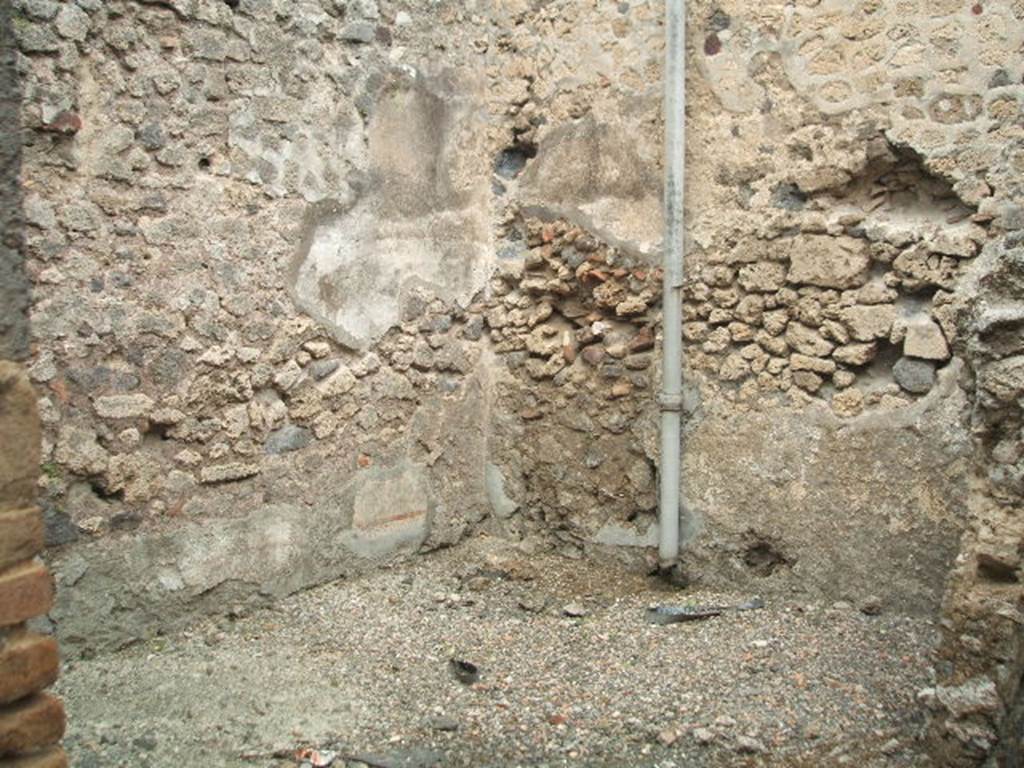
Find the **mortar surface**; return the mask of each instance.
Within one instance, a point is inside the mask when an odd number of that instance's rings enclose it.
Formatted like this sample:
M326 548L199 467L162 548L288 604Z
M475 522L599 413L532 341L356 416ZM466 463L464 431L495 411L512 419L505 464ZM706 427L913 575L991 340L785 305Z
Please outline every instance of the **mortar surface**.
M481 539L395 569L310 590L254 614L201 622L179 635L155 638L116 653L68 664L59 687L70 712L69 748L77 766L299 766L296 750L310 747L338 752L334 766L522 766L925 765L915 745L924 720L915 695L932 682L929 656L937 634L931 621L886 613L870 617L851 605L812 605L797 594L773 591L770 577L765 580L766 609L664 627L646 624L644 611L650 604L739 603L751 596L680 590L604 564L525 554L493 539ZM480 682L468 687L456 681L448 665L451 657L470 661L481 669Z

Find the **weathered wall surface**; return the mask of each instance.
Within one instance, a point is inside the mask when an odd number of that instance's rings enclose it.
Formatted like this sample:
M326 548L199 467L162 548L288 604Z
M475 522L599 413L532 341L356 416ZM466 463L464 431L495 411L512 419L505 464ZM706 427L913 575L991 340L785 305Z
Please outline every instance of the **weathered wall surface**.
M43 512L36 504L36 482L39 475L40 426L35 393L22 364L27 353L29 296L22 255L21 191L19 181L21 155L20 118L21 89L10 9L4 6L0 8L0 763L31 768L67 768L67 758L60 745L66 721L62 702L44 691L58 678L59 656L56 640L28 629L27 622L47 613L54 600L54 578L37 556L44 548Z
M973 465L963 364L953 360L953 297L992 228L995 209L978 214L982 191L975 166L960 172L928 159L955 146L966 126L924 110L953 86L932 81L922 58L905 64L916 88L877 83L866 99L831 101L822 78L844 84L860 77L863 50L892 63L907 39L917 46L940 21L989 29L995 21L959 7L942 12L887 3L845 4L696 4L691 13L692 71L689 107L689 231L685 323L689 415L684 459L685 515L691 569L707 581L758 586L764 576L856 601L881 591L889 604L916 611L936 611L969 514L965 503ZM635 3L616 7L552 5L524 13L507 46L539 65L508 58L507 69L526 68L526 94L509 93L515 143L537 154L498 200L510 223L498 233L500 261L486 316L491 341L510 372L499 379L493 456L524 515L512 525L552 530L569 552L616 543L651 546L655 508L657 329L660 274L657 265L660 128L660 5ZM959 89L988 94L991 73L972 62ZM821 47L835 49L824 66L804 61ZM1017 44L1005 11L1003 51ZM548 23L558 43L537 34Z
M1021 705L1020 473L1020 259L1023 73L1019 61L1024 7L1018 3L809 2L692 4L692 59L688 204L691 240L685 324L689 415L684 460L687 563L706 582L754 588L783 584L856 601L877 594L891 608L948 612L938 688L921 696L934 710L935 755L948 764L1017 758ZM566 553L653 544L656 358L647 354L657 327L657 272L645 243L644 208L657 195L657 174L643 170L656 153L659 94L657 90L658 7L632 2L611 8L562 4L525 12L508 47L542 64L527 69L527 96L509 98L519 143L537 154L509 190L515 211L498 252L525 255L500 266L486 317L492 340L510 372L499 378L492 452L504 495L521 504L505 528L550 531ZM550 28L558 46L536 40L534 30Z
M25 73L25 195L35 348L32 372L46 429L43 464L48 533L63 590L51 617L72 648L118 645L203 612L259 601L346 574L384 555L452 544L488 511L484 482L487 370L481 364L480 329L465 312L490 271L489 159L475 146L487 137L479 71L464 61L474 50L435 57L428 33L445 13L450 45L475 33L459 5L433 7L432 15L384 12L376 2L16 2L16 29Z
M28 268L35 284L33 374L46 427L43 489L64 595L52 617L69 640L114 645L201 611L266 598L349 572L385 554L449 545L481 525L561 552L643 557L655 538L660 257L662 4L655 2L436 2L193 0L57 3L17 0L26 88ZM762 590L780 586L858 602L874 595L897 610L954 612L943 683L993 676L1002 712L1018 696L1019 534L1011 523L1020 499L1018 297L1009 265L1020 259L1021 201L1024 7L1019 2L783 0L754 2L691 3L686 316L685 525L688 569L707 583ZM987 755L997 742L966 731L980 713L947 709L941 738Z

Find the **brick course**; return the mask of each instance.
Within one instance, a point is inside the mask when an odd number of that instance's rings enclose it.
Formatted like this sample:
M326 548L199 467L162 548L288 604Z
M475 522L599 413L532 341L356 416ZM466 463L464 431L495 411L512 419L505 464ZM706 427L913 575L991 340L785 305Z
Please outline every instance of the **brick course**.
M27 561L10 568L0 574L0 626L7 626L21 623L27 620L47 613L52 604L54 595L54 581L45 565L34 561Z
M41 510L37 508L23 508L0 513L0 571L24 560L31 559L44 548L44 524Z
M47 613L54 599L54 581L45 565L35 559L45 546L45 524L36 500L41 461L41 427L37 403L39 396L21 362L29 358L29 284L25 271L25 180L21 162L24 136L21 105L25 92L16 44L16 25L12 13L19 4L1 0L0 5L0 767L5 768L66 768L69 760L58 744L64 734L65 716L62 701L40 691L54 682L59 672L59 657L56 640L28 632L23 622ZM24 18L18 18L19 29L24 29Z
M65 716L62 701L48 694L38 694L0 709L0 755L11 755L40 749L57 743L63 735L65 724Z
M49 686L57 679L59 668L59 653L56 639L24 631L20 631L5 640L0 640L0 705L8 704Z

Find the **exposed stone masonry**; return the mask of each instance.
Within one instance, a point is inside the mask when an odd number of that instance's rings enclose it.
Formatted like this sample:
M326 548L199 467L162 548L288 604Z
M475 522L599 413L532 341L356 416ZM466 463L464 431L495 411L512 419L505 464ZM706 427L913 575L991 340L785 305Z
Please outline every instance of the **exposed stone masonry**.
M597 240L594 236L564 221L526 220L514 228L526 255L499 267L484 316L492 345L510 374L498 384L499 398L519 422L509 443L498 442L499 457L515 457L524 438L538 449L517 459L521 466L513 496L522 504L522 519L511 524L519 535L536 528L553 532L564 543L563 552L574 555L591 536L579 511L600 508L606 524L624 524L656 508L653 465L643 452L637 450L631 428L656 390L654 348L662 271ZM562 462L564 451L583 457L581 462Z
M737 387L734 397L743 400L795 389L829 398L837 416L854 417L876 404L899 407L932 390L936 370L951 358L949 340L956 333L947 306L964 270L987 237L984 228L975 222L989 220L971 214L946 185L922 173L917 161L901 159L882 138L870 142L854 182L824 189L803 180L815 193L776 186L771 203L784 212L772 215L757 235L744 237L723 252L713 254L687 285L684 336L691 345L690 365Z
M49 619L72 653L119 646L229 607L240 610L368 566L382 557L448 546L483 528L534 547L642 561L654 542L660 316L661 2L394 2L382 0L14 1L21 79L26 271L33 284L31 371L43 424L41 499L60 589ZM694 1L691 5L683 530L688 570L708 584L763 591L776 587L855 602L880 593L885 608L947 616L937 689L924 694L939 762L974 765L1009 747L1020 697L1020 530L1019 296L1022 148L1022 3L897 0Z

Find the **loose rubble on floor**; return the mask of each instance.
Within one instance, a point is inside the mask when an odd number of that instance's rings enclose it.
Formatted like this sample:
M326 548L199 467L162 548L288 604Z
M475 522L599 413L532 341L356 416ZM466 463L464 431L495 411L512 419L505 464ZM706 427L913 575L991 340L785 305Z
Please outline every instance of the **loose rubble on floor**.
M60 686L71 716L68 744L79 766L251 766L258 768L330 765L334 767L524 766L927 765L917 750L925 715L919 696L933 686L930 658L938 630L930 620L904 617L875 604L821 604L765 580L762 610L728 611L702 621L653 627L645 618L650 605L737 605L749 597L679 589L617 567L527 554L486 538L387 571L324 586L289 598L272 609L201 622L179 634L154 637L118 652L67 664Z

